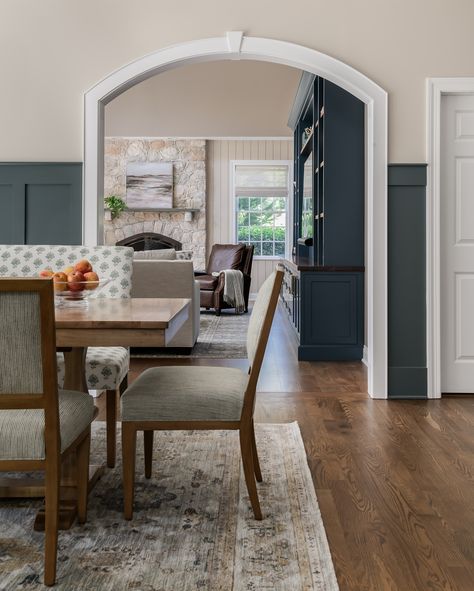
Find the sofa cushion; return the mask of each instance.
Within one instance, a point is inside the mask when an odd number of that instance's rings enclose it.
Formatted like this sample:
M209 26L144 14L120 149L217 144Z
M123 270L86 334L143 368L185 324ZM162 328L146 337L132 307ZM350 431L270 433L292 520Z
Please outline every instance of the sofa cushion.
M210 255L207 269L208 273L219 272L228 269L239 269L241 264L245 249L245 244L214 244Z
M199 283L201 290L212 291L216 289L218 281L218 277L211 275L197 275L196 279Z
M134 260L176 260L177 254L175 249L155 249L157 250L135 251L133 256Z

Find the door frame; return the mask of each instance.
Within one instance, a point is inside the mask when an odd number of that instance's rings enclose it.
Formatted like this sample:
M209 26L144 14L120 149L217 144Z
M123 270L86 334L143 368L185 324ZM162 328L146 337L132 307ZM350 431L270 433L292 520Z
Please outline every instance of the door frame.
M474 94L474 77L460 77L446 78L427 78L427 101L426 148L428 168L426 214L427 290L427 398L441 398L441 284L440 280L441 234L440 222L441 178L441 99L443 95L456 94Z
M310 48L280 40L246 36L242 31L228 31L224 36L186 42L167 47L140 58L114 71L84 94L84 179L83 242L87 245L101 243L103 234L104 106L128 89L150 77L173 68L192 63L223 60L256 60L284 64L323 77L348 91L365 103L365 127L366 229L367 245L366 252L368 383L368 394L375 398L387 398L388 350L387 241L387 155L388 99L387 92L363 73L336 59Z

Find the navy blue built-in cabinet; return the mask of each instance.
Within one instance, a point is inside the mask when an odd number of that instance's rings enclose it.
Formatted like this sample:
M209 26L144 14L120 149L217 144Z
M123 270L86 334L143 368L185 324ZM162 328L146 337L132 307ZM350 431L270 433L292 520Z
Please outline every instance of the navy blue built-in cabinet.
M282 260L285 275L282 291L282 301L299 335L299 360L355 360L363 357L364 326L364 104L354 96L328 81L318 77L306 75L301 81L306 87L303 96L299 88L299 104L295 103L298 113L293 113L294 131L294 240L291 260Z

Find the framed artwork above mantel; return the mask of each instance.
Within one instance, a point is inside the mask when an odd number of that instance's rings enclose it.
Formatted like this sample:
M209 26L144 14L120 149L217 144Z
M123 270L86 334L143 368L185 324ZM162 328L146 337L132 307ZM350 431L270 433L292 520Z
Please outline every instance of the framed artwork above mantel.
M126 200L127 208L133 210L155 210L172 209L173 205L173 163L169 162L129 162L126 168Z

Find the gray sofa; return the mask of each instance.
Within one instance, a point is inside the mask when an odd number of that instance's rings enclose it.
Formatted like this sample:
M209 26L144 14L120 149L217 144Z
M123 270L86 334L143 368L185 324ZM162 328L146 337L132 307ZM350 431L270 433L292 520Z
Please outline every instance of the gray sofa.
M192 348L198 338L200 323L200 291L198 282L194 280L193 261L183 260L169 260L139 259L135 258L133 262L132 288L131 293L132 297L169 298L191 298L190 316L183 326L168 345L167 347Z

